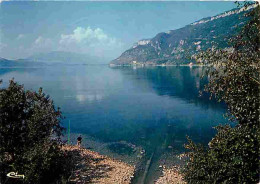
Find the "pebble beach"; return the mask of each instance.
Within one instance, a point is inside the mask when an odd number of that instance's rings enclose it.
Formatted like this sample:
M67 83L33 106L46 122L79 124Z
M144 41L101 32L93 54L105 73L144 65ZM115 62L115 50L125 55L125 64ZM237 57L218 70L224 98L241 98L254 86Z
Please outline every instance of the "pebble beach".
M99 154L99 153L85 149L86 148L81 148L77 146L66 145L61 148L65 151L70 151L74 153L73 158L76 162L76 167L73 172L69 180L70 183L84 184L84 183L107 184L129 184L134 173L135 167L128 164Z

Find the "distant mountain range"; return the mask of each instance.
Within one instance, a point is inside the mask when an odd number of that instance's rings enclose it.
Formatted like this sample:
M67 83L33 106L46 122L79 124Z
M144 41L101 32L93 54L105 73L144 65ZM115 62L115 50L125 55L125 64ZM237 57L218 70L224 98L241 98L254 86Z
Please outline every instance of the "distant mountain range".
M45 53L41 53L33 55L27 58L27 60L35 61L40 62L46 62L50 63L56 62L71 63L69 64L74 63L78 64L80 63L91 64L100 63L103 61L102 58L93 57L86 54L75 53L71 52L57 51L53 51L51 52Z
M3 67L19 67L21 66L32 67L49 64L57 64L61 63L66 64L99 64L103 62L102 58L92 57L85 54L74 53L70 52L57 51L53 51L53 52L44 53L40 53L36 54L24 59L11 60L3 58L0 57L0 66Z
M223 13L216 16L205 18L179 29L169 31L157 34L154 38L150 39L146 39L138 41L133 47L123 52L121 56L111 62L111 64L119 65L140 64L163 64L167 65L172 64L186 64L191 62L195 62L195 57L198 52L203 51L214 46L221 48L225 48L229 47L228 43L228 39L238 33L246 22L248 18L244 16L245 12L243 9L234 9Z
M7 59L3 58L0 57L0 67L36 67L44 65L44 63L38 62L37 63L29 60L24 59L12 60Z

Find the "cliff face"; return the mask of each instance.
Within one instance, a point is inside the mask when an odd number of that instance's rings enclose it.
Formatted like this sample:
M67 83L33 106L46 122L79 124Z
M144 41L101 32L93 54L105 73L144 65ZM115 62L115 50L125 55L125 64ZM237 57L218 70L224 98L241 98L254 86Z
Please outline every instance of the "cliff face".
M186 64L195 60L190 60L187 58L194 57L199 52L215 46L222 48L228 47L228 39L238 33L247 20L248 19L244 16L245 12L243 9L235 9L216 16L202 19L198 21L176 30L170 30L170 31L157 34L154 38L150 39L142 40L138 41L133 47L126 51L119 57L111 62L111 64L121 65L128 64Z

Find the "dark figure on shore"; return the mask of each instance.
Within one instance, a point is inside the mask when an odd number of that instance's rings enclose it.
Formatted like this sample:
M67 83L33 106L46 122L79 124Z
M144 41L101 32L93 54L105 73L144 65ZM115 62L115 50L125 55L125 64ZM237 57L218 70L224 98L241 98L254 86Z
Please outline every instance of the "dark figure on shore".
M81 134L77 139L77 144L80 148L82 140Z

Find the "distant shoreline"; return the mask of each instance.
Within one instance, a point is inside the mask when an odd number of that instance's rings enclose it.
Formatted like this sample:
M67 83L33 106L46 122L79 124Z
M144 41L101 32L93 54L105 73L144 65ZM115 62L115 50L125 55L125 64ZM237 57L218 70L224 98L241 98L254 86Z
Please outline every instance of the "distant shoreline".
M165 64L159 65L153 64L155 65L151 64L109 64L110 67L126 66L130 66L135 67L133 66L140 67L147 67L145 66L152 67L150 66L154 67L153 66L157 67L158 66L162 67L175 66L180 66L191 67L195 66L193 67L208 67L212 65L206 64L191 64L193 65L187 64Z

